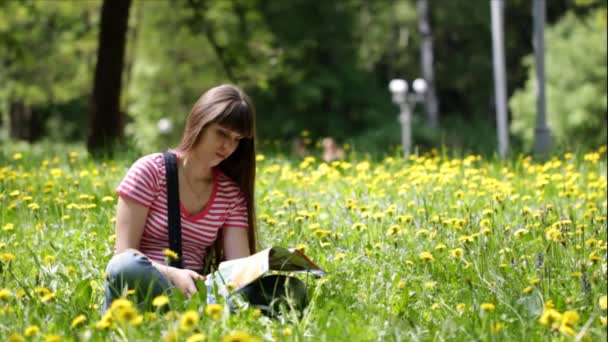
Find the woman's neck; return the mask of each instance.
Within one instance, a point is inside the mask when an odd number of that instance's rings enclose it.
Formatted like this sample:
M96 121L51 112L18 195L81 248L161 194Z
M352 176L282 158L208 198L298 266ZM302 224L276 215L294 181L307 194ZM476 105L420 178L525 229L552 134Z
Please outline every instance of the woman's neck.
M183 155L181 158L182 164L181 162L182 167L185 172L186 176L194 183L203 182L209 182L213 180L213 171L211 166L207 163L199 159L194 155Z

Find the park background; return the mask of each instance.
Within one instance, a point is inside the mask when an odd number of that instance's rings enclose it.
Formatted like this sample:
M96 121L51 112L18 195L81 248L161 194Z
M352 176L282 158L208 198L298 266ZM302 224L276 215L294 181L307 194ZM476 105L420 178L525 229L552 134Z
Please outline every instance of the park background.
M344 0L336 1L190 0L0 1L0 340L17 341L345 341L539 341L606 340L607 311L606 8L606 0L547 0L546 61L547 119L554 143L548 154L533 154L536 107L532 4L532 0L504 0L504 28L511 147L507 156L498 159L492 57L491 6L499 0ZM241 85L254 99L258 112L258 143L256 189L258 243L260 248L276 245L299 248L327 271L326 278L301 277L308 284L310 304L301 318L289 311L273 321L245 304L233 312L221 298L218 305L206 305L205 290L188 300L178 294L156 298L154 311L141 311L131 302L132 292L102 313L104 267L113 254L116 187L136 158L177 144L188 110L204 90L224 81ZM422 78L422 39L432 37L434 87L439 106L438 122L429 119L421 102L415 107L413 131L414 152L405 159L400 149L398 112L387 86L392 78ZM328 136L335 138L347 154L340 160L321 160L321 141ZM431 35L421 35L421 5L426 5ZM309 152L293 154L293 141L301 141ZM171 122L172 129L162 135L158 124Z
M422 26L432 40L432 83L439 119L428 121L423 103L416 105L413 121L413 144L422 151L445 146L456 152L495 153L497 145L490 6L489 1L428 1L425 16L419 10L420 2L379 0L307 1L236 1L205 0L108 2L108 27L116 27L100 37L102 1L0 1L0 142L13 141L87 144L90 150L106 150L117 141L137 152L157 151L177 143L185 117L196 99L209 87L226 82L237 84L251 94L257 106L259 149L287 151L296 137L306 135L302 140L314 149L322 137L329 136L360 151L383 154L400 145L399 109L392 103L387 83L394 78L414 79L423 77L421 56ZM546 79L547 119L556 150L596 147L606 142L606 0L551 0L546 3ZM504 1L504 45L506 64L511 152L531 152L536 118L532 0ZM173 128L168 136L160 134L156 124L164 117L170 120ZM95 83L100 101L91 101ZM106 62L96 65L100 55ZM121 31L121 21L129 24Z

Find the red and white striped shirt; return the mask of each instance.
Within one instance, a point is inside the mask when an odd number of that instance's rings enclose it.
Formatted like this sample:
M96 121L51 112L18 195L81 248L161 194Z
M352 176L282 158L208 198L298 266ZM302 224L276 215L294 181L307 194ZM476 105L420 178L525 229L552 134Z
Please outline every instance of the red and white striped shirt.
M218 168L213 168L214 179L213 189L207 204L202 212L191 216L180 201L183 267L198 271L202 270L206 248L215 242L219 228L241 228L248 229L247 209L246 200L238 185L227 176ZM149 211L140 243L139 250L152 260L157 262L164 263L165 257L163 250L169 248L166 180L164 159L162 153L156 153L139 158L132 166L116 190L119 195L147 207Z

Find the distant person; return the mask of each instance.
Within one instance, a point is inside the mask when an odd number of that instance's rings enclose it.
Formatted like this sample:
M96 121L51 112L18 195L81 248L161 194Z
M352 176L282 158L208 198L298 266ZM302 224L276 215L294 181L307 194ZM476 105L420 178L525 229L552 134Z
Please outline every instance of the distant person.
M295 156L302 157L306 156L308 153L308 149L307 151L306 145L303 138L299 136L296 136L292 141L292 152Z
M161 294L170 292L176 288L188 297L197 291L195 280L205 280L205 275L201 274L204 264L210 257L209 248L213 246L217 252L214 259L210 261L216 265L222 259L228 260L248 256L255 251L254 198L255 158L255 109L249 97L240 89L231 85L222 85L210 89L199 98L188 115L180 145L170 151L176 154L181 224L182 254L178 256L183 264L183 269L170 266L165 263L167 255L171 255L168 228L168 206L165 164L162 152L143 156L135 162L117 188L118 198L115 228L116 238L114 254L106 269L104 310L109 308L113 300L120 296L124 288L134 289L140 304Z
M334 139L330 137L325 137L322 141L321 145L323 149L322 159L326 162L331 162L331 161L343 159L345 157L345 153L343 149L336 143Z

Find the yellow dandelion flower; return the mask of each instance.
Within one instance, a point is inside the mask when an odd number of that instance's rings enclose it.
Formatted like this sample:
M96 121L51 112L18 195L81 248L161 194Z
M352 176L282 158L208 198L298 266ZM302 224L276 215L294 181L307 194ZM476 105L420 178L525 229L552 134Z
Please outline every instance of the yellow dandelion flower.
M0 254L0 261L6 262L8 261L12 261L16 259L16 257L14 254L7 252Z
M607 310L608 306L608 300L606 295L604 295L600 297L598 302L601 309L603 310Z
M527 229L522 229L524 228L516 230L513 234L515 237L521 237L525 235L529 232Z
M166 305L169 304L169 300L168 296L164 295L160 295L158 296L157 296L153 299L152 304L155 307L161 307Z
M144 316L139 314L130 320L129 319L129 323L133 326L137 326L140 325L143 321L144 320Z
M530 284L535 285L539 283L540 283L541 279L537 277L530 279Z
M114 310L115 317L117 321L122 321L131 323L133 321L137 319L138 315L136 308L134 306L130 306L128 307L124 307L118 310Z
M181 316L180 323L180 330L183 331L191 331L198 323L200 319L198 314L196 311L192 310L188 310Z
M179 338L179 332L175 329L169 329L163 336L163 341L166 342L178 342Z
M457 249L453 249L450 251L450 255L454 258L458 258L461 257L464 253L464 249L460 248L455 248Z
M562 324L572 325L577 323L579 319L579 315L577 312L570 310L563 313L561 318Z
M55 335L51 334L53 335L46 335L44 339L44 342L61 342L62 340L61 336Z
M492 331L493 333L497 333L503 330L504 328L504 324L499 322L496 322L492 327Z
M14 224L10 223L6 223L3 227L2 229L5 231L9 231L14 230Z
M202 342L206 340L206 335L205 335L201 333L197 333L192 335L186 339L186 342Z
M103 330L110 329L112 326L112 320L111 316L104 316L104 318L103 318L97 322L96 323L95 327L99 330Z
M404 289L406 285L406 281L404 279L400 279L397 285L398 288L400 289Z
M48 255L44 257L43 262L44 264L49 265L54 264L56 260L55 256L49 255Z
M40 330L39 326L35 325L31 325L26 328L24 333L26 337L30 337L36 335Z
M595 264L600 263L598 262L602 261L602 258L595 253L597 252L593 251L589 256L589 261Z
M163 252L164 255L168 257L168 258L172 260L176 260L180 258L179 257L177 253L169 249L164 249Z
M8 300L12 295L11 291L8 289L7 289L3 288L5 289L0 289L0 300Z
M222 342L256 342L260 341L258 338L246 332L240 331L234 331L229 333L223 337Z
M432 289L436 287L436 282L434 281L428 281L424 283L424 288L428 289Z
M19 160L23 158L23 157L22 153L16 152L18 153L14 153L13 156L13 160Z
M521 291L525 294L528 294L532 292L534 288L531 286L529 286L525 288Z
M340 261L345 259L346 255L345 253L341 252L337 252L334 257L336 261Z
M576 332L568 325L563 323L559 326L559 330L562 334L570 336L576 336Z
M461 242L465 243L474 242L475 237L472 235L464 235L460 237L459 236L458 241Z
M223 312L223 307L219 304L210 304L205 307L205 314L215 320L219 320L220 317Z
M124 309L129 308L133 308L134 304L129 300L125 298L118 298L113 301L111 305L110 310L113 312L117 312Z
M52 292L47 294L43 296L42 295L41 302L46 303L52 301L56 298L56 294Z
M8 339L8 342L23 342L26 340L19 334L15 334L10 335Z
M600 316L599 319L600 319L600 323L605 326L608 325L608 317L604 316Z
M441 243L440 243L435 246L435 250L441 251L442 250L446 249L448 247L445 244Z
M114 201L114 197L110 196L105 196L100 200L103 202L112 202Z
M388 230L386 234L389 236L391 236L398 235L400 232L400 226L398 225L391 225Z
M482 303L480 306L480 308L484 311L491 311L495 310L495 305L491 303Z
M85 322L87 318L84 314L80 314L73 319L70 326L72 327L70 328L74 328L80 325L84 322Z
M539 317L539 322L544 325L551 325L555 322L557 322L562 319L561 318L561 314L556 310L552 308L545 308L540 318Z
M466 307L467 306L463 303L460 303L456 305L456 311L461 314L465 311Z
M422 252L419 254L419 258L424 261L427 262L434 261L434 259L431 253L429 252Z

